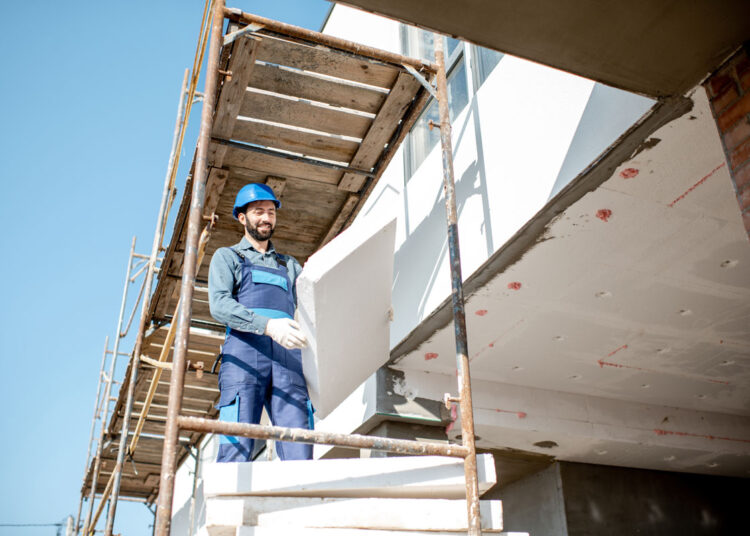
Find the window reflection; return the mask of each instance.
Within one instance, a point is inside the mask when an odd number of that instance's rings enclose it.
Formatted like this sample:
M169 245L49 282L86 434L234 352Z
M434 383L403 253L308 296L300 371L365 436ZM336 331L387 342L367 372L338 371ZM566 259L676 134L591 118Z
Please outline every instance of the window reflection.
M405 145L405 173L407 181L413 175L430 152L439 142L440 138L439 125L439 112L437 102L432 98L425 110L412 128ZM446 59L446 69L448 73L448 98L451 121L453 120L468 103L469 99L466 67L463 55L463 45L461 41L443 36ZM427 60L434 61L434 33L413 27L401 25L402 49L405 55ZM434 126L430 129L431 121Z

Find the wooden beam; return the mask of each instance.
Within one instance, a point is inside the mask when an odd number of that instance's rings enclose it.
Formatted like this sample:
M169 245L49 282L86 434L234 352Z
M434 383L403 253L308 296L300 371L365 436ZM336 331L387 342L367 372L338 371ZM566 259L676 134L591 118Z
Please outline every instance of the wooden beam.
M404 113L421 87L420 83L409 73L400 73L392 89L365 136L351 162L350 166L359 169L371 169L381 157L385 146L391 139ZM366 177L350 173L345 173L339 183L339 189L355 192L359 192L365 182Z
M426 89L420 88L417 97L407 112L407 115L403 117L400 128L395 131L393 139L389 141L388 146L375 167L375 178L366 185L364 190L361 194L360 202L357 204L344 228L346 228L356 217L378 181L380 177L394 156L396 151L419 117L430 97L430 95Z
M218 100L212 131L213 136L229 139L232 135L234 127L248 84L253 72L258 48L258 39L247 35L239 38L234 42L232 52L227 69L232 75L225 77ZM218 168L222 167L227 148L220 146L211 145L209 149L209 164Z
M206 186L206 199L203 212L204 216L209 216L216 212L221 195L229 175L229 171L227 170L217 168L210 168Z
M265 184L273 190L275 197L281 201L286 184L286 179L269 175L266 179Z
M322 247L336 236L346 222L359 201L360 197L358 194L353 193L348 195L336 218L316 248L316 251Z

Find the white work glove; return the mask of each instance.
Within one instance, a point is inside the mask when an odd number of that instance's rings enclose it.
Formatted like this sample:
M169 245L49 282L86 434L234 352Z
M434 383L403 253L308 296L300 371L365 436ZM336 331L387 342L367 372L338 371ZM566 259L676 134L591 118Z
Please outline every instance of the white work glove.
M269 319L266 327L265 334L269 336L275 341L285 348L290 349L299 349L307 346L307 342L306 338L302 332L298 323L291 319L287 318L281 318L277 319Z

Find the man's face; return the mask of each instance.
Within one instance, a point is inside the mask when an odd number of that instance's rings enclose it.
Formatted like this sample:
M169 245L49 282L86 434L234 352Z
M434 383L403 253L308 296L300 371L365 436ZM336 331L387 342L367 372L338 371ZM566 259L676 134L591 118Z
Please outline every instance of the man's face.
M268 240L272 235L275 228L276 218L276 208L274 202L267 200L251 202L245 212L238 215L239 222L245 227L248 234L255 239L262 242Z

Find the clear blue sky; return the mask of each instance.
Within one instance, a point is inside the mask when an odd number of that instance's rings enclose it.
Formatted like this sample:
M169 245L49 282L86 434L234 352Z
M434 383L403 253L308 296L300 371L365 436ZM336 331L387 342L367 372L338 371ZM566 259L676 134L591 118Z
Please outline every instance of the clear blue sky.
M76 514L104 336L114 334L131 238L138 236L137 252L149 253L175 119L177 99L184 69L191 67L204 0L125 2L6 2L0 22L0 91L3 107L0 135L0 244L2 252L0 298L0 427L0 523L53 523ZM227 5L317 30L331 5L321 0L238 0ZM151 514L140 504L120 503L115 531L134 536L150 534ZM194 127L183 149L183 165L178 177L180 196L195 145ZM55 535L56 528L0 528L0 535ZM194 108L191 125L198 125L201 106ZM131 336L122 344L125 351L133 349Z

